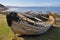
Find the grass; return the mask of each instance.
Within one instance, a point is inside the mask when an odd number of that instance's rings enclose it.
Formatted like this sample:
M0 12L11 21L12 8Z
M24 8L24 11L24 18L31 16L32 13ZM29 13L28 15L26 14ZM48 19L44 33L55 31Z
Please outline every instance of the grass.
M0 40L11 40L12 39L14 35L10 28L8 26L6 20L5 15L1 15L0 13Z
M25 36L27 35L21 37L25 38L23 39L25 40L60 40L60 28L56 27L58 28L53 28L55 27L51 28L46 32L44 34L32 36ZM1 15L0 13L0 40L13 40L11 39L15 36L14 35L12 31L8 25L7 24L5 15Z

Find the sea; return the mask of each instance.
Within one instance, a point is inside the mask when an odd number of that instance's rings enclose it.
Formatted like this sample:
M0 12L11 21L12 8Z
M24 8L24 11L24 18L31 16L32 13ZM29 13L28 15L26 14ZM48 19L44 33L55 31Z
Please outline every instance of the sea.
M9 9L9 11L21 12L33 11L34 12L44 12L42 13L51 12L56 12L60 14L60 7L8 7Z

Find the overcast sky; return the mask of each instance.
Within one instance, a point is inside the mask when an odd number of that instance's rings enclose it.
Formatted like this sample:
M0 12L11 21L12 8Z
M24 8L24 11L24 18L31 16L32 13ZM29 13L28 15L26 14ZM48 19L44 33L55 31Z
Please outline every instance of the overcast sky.
M39 7L44 6L42 7L47 6L53 6L60 7L60 0L0 0L0 4L2 4L6 6L19 6L23 7L30 6L37 6Z

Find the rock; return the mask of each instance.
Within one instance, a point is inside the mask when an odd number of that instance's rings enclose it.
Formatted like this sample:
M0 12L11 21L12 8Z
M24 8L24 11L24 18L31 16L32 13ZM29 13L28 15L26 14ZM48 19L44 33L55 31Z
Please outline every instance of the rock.
M0 11L5 11L7 9L4 5L0 4Z

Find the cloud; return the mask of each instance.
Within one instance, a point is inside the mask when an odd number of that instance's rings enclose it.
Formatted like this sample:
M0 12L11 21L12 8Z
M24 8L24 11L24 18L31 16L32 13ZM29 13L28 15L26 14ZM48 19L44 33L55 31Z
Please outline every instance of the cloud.
M23 7L32 6L44 7L45 6L52 6L52 4L44 3L42 4L14 4L16 5L10 4L3 4L6 6L19 6Z
M60 7L60 3L59 2L57 3L50 2L49 4L46 0L46 3L45 1L43 2L44 1L40 2L42 1L36 2L37 1L33 2L35 1L32 2L28 1L30 2L23 1L27 3L23 3L22 1L20 2L17 1L17 2L12 1L14 2L6 1L1 1L0 3L6 6L18 6L22 7L33 6L44 7Z

